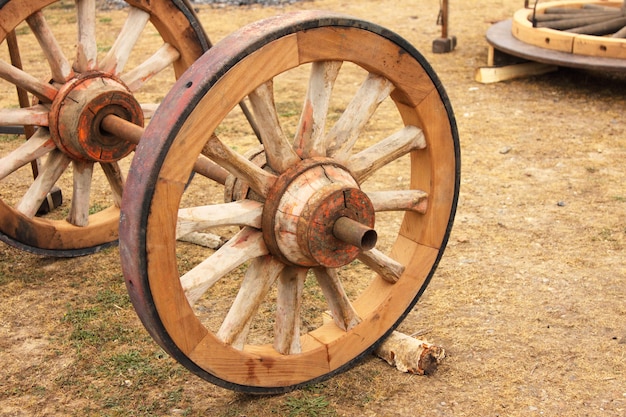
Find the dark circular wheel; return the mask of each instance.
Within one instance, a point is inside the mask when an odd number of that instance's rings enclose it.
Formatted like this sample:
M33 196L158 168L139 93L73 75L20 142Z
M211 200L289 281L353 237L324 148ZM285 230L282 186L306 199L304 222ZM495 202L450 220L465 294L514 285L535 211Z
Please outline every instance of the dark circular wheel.
M126 1L128 8L104 13L97 9L96 0L77 0L75 5L53 0L6 0L0 2L0 38L10 49L6 59L0 59L0 86L3 96L0 127L25 133L27 140L21 135L7 136L0 141L0 240L30 252L54 256L75 256L89 254L116 243L118 238L119 210L126 174L135 145L132 137L121 137L103 128L103 120L111 115L141 127L176 79L209 47L209 42L187 0ZM4 98L15 94L16 88L18 93L11 103ZM66 28L73 26L77 28L70 37Z
M123 199L120 230L122 264L132 302L148 331L166 351L195 374L220 386L251 393L278 393L331 376L350 367L392 331L410 311L426 287L444 251L455 213L460 175L459 142L452 109L438 78L422 56L402 38L379 26L345 16L311 11L279 16L244 27L216 45L193 64L166 97L138 145ZM208 158L229 175L186 184L191 171ZM176 239L194 233L215 233L227 242L218 249L208 249ZM250 103L261 137L261 148L253 133L245 130L237 104L243 100Z

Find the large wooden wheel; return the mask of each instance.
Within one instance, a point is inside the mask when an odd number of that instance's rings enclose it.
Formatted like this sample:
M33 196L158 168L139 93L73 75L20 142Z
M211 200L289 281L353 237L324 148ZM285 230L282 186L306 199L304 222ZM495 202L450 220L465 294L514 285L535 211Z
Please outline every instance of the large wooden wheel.
M64 12L69 22L76 25L76 37L68 39L55 33L55 23L50 21L49 8L67 9L68 4L52 0L6 0L0 6L0 39L8 45L12 56L0 60L0 76L17 95L13 103L4 99L0 112L0 126L22 127L29 138L17 137L0 145L0 239L17 247L37 253L58 256L76 256L94 252L117 241L120 204L129 160L135 145L132 141L137 135L119 135L119 118L141 127L153 107L140 103L140 95L152 88L151 96L158 100L163 97L179 75L209 47L209 42L192 10L186 0L156 1L127 0L128 7L121 30L112 33L106 16L99 15L95 0L76 0L75 8ZM42 206L50 208L59 203L50 197L63 197L63 206L42 217L37 214ZM139 42L153 47L144 55L135 48ZM33 38L29 48L19 45L28 35ZM106 127L102 120L108 119L113 128Z
M437 77L421 55L402 38L371 23L322 12L304 12L272 18L244 28L218 43L188 70L165 99L139 143L123 199L120 232L122 264L130 296L143 323L162 348L200 377L230 389L261 393L280 392L328 377L351 366L399 324L425 289L446 246L457 202L460 166L457 131L449 101ZM177 237L207 230L225 237L227 242L216 251L177 241ZM191 171L208 158L222 167L226 175L187 184ZM242 100L249 101L261 135L261 148L253 133L246 131L236 105Z
M573 0L537 3L533 9L521 9L514 14L512 25L512 33L515 38L527 44L553 51L596 58L603 58L622 59L626 58L626 4L622 1Z

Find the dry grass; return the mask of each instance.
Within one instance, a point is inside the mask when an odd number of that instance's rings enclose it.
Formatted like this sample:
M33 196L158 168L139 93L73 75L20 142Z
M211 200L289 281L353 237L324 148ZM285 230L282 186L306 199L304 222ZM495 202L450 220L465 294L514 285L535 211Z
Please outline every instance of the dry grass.
M173 416L411 416L623 416L626 412L626 303L626 254L626 164L626 80L565 69L537 78L481 86L473 81L473 70L486 62L485 32L491 23L511 16L524 2L513 0L480 0L473 2L451 2L451 31L460 42L453 54L430 54L432 40L441 34L435 23L438 1L418 2L319 0L281 8L223 8L199 7L199 16L213 41L256 19L299 8L330 9L365 18L397 31L424 53L444 82L457 116L462 145L463 169L459 210L448 248L430 287L400 329L406 333L427 329L426 338L446 348L448 356L434 376L420 377L401 374L373 356L344 374L323 383L282 396L254 397L220 389L195 377L163 353L144 331L126 296L116 247L82 259L52 259L28 254L0 245L0 386L0 416L146 415Z

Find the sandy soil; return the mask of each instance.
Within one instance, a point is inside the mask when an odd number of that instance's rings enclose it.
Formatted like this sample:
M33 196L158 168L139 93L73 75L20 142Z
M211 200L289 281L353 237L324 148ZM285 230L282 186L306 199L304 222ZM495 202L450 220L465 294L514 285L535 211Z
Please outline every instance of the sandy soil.
M442 32L436 24L438 1L370 1L316 0L278 8L257 6L242 8L199 6L199 17L214 42L252 20L300 8L338 10L386 26L407 39L424 54L442 80L455 110L462 146L462 184L456 222L445 254L431 285L399 329L408 334L416 333L446 349L447 356L435 374L424 378L400 373L373 356L344 374L312 388L274 397L252 397L218 388L195 377L163 355L143 330L126 298L116 248L84 258L58 260L26 254L4 245L0 246L0 363L0 415L173 415L238 416L294 415L381 416L623 416L626 412L626 187L623 182L626 175L626 77L563 69L543 76L485 85L474 82L474 69L487 63L487 45L483 36L492 23L508 18L524 3L518 0L482 0L451 3L450 33L458 38L457 48L450 54L432 54L431 44ZM123 363L127 351L138 351L144 361ZM116 334L97 345L87 336ZM293 404L310 405L307 415ZM327 402L319 409L311 408L317 399ZM120 368L110 366L114 352ZM117 306L103 312L103 306Z

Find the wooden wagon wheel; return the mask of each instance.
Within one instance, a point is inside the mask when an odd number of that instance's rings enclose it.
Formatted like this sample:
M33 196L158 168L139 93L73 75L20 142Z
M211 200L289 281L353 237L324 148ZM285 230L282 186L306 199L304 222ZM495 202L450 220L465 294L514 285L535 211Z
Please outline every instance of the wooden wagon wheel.
M324 12L302 12L272 18L246 27L229 36L196 61L165 98L138 145L123 199L120 231L122 264L132 302L148 331L167 352L197 375L226 388L257 393L282 392L306 383L321 380L349 368L395 328L415 304L429 282L447 242L457 202L460 169L458 136L452 111L442 85L422 56L401 37L370 23ZM207 157L223 167L231 176L196 187L185 187L192 168ZM207 229L227 235L228 241L215 252L175 240L178 236ZM260 150L252 134L241 130L235 107L246 96L255 114L264 146ZM218 187L223 189L226 201L216 199ZM346 91L351 91L345 103L341 100Z
M109 114L143 127L146 111L153 112L153 108L140 104L138 96L151 84L149 80L158 75L162 98L170 87L162 81L171 78L171 85L209 46L209 42L187 0L155 1L127 0L127 16L118 34L110 33L106 18L99 16L95 0L76 0L75 11L67 11L68 18L77 24L77 38L65 40L56 35L54 26L49 20L47 8L61 6L55 0L7 0L0 5L0 39L10 44L11 60L0 60L0 77L18 90L19 102L4 105L0 110L0 126L22 126L29 139L19 138L0 146L0 240L35 253L57 256L76 256L94 252L117 241L120 203L129 159L135 144L103 127L102 121ZM37 212L49 196L54 187L64 188L65 207L45 216L38 216ZM32 34L40 46L37 57L33 57L33 51L21 51L25 58L23 63L17 46L15 32ZM145 57L132 49L143 39L155 47Z

